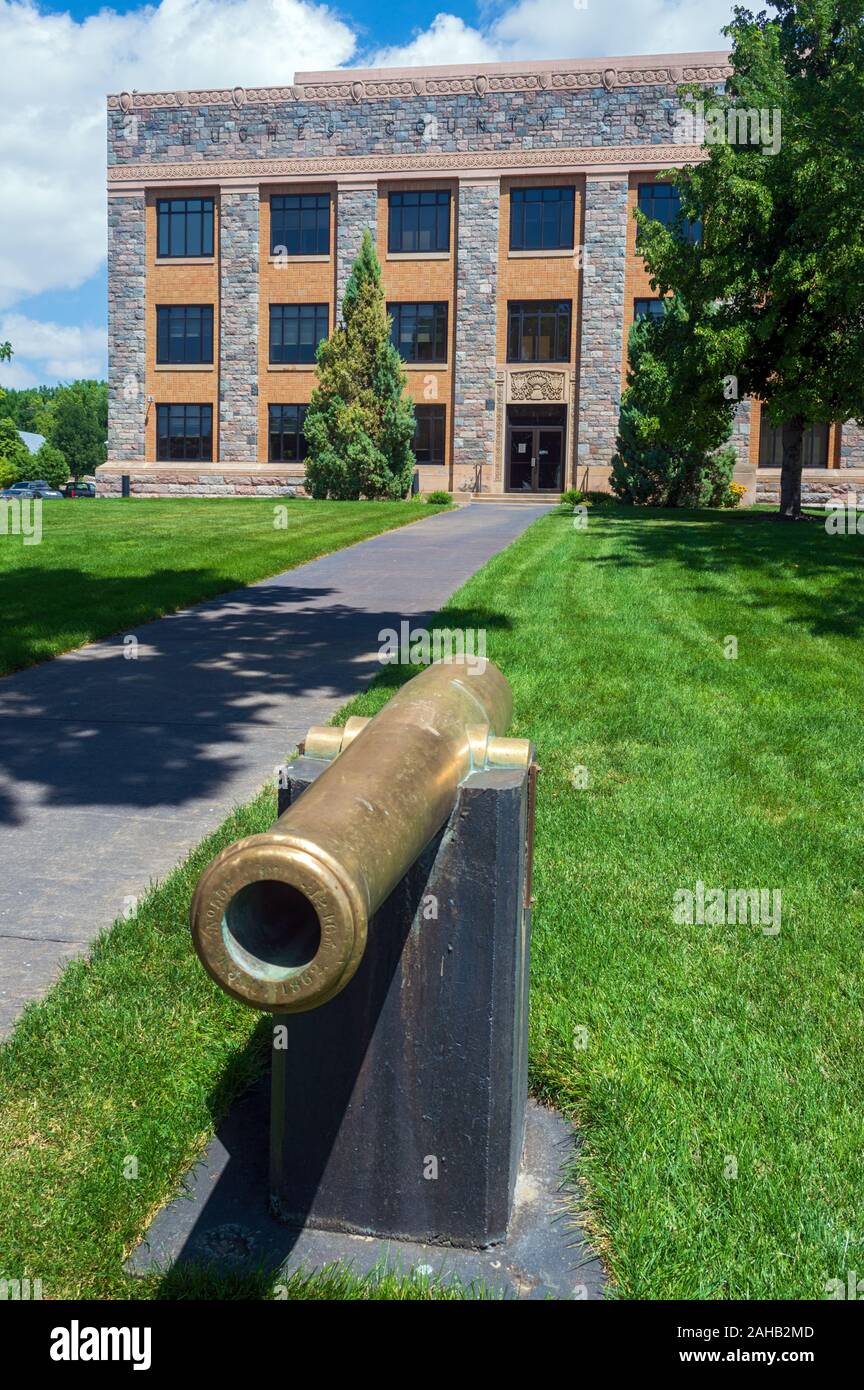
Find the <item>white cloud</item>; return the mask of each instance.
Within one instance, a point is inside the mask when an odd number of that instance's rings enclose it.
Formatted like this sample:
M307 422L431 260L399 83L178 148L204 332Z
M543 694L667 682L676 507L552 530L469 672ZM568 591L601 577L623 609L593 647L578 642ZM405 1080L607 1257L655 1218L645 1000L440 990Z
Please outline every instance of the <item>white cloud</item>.
M77 287L93 275L105 259L105 94L125 89L158 90L192 86L224 86L290 82L296 69L343 65L355 55L355 33L326 7L297 0L174 0L121 14L106 9L78 24L67 13L43 13L30 1L0 0L0 51L4 56L3 100L0 125L0 309L41 291Z
M101 376L105 373L106 330L96 326L70 326L35 320L19 313L9 313L0 317L0 341L11 341L17 358L38 365L41 373L39 381L49 377L69 380L81 377ZM14 359L0 367L0 377L4 386L33 385L32 368L25 367Z
M397 66L445 64L478 61L518 61L711 50L729 47L719 30L731 18L731 0L589 0L580 7L571 0L521 0L496 12L486 11L486 19L480 28L472 28L450 14L438 14L429 29L419 33L406 45L378 49L372 62Z

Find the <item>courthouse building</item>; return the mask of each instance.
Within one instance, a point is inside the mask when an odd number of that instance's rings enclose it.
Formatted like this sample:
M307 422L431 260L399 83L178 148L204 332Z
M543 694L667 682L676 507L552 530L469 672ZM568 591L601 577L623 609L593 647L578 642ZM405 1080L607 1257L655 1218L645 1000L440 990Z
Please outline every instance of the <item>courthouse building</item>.
M292 86L216 91L125 93L108 97L109 451L99 476L101 490L151 494L285 493L303 487L303 419L315 382L315 348L337 321L344 286L365 227L371 228L381 262L387 302L416 410L419 486L487 497L553 495L568 487L604 487L613 455L628 331L634 317L660 308L636 246L635 206L665 220L676 212L675 190L655 176L701 156L682 119L676 86L693 81L721 90L729 69L725 52L648 57L298 74ZM812 498L845 492L864 466L863 433L851 426L812 427L805 438L806 488ZM734 433L739 477L766 499L778 491L779 440L753 401L738 407Z

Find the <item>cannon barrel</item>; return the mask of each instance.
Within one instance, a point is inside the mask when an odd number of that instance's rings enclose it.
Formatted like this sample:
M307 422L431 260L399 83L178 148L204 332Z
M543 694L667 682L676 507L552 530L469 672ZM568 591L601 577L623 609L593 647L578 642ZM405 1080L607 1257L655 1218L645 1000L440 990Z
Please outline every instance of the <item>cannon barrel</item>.
M347 985L363 958L369 921L450 815L460 783L472 772L496 766L528 766L532 750L528 740L503 738L513 710L510 684L490 661L479 670L461 660L432 665L404 685L372 720L349 720L345 728L310 729L304 752L333 761L269 832L248 837L224 849L201 874L190 908L194 945L206 970L225 991L252 1007L284 1013L307 1011L325 1003Z

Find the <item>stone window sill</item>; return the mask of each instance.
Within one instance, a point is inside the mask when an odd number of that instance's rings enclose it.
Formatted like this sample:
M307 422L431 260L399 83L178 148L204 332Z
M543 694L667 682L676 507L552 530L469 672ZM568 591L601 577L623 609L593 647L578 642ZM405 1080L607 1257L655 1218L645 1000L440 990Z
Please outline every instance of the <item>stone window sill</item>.
M215 265L215 256L208 257L187 257L155 258L155 265L159 267L168 266L211 265Z
M508 250L508 258L517 259L550 258L571 259L575 253L576 247L544 250Z
M403 362L402 365L406 371L435 372L447 371L448 367L447 362L419 363L411 363Z
M445 261L451 258L451 251L440 251L442 252L412 253L386 253L386 260L391 261Z
M297 372L314 373L317 365L313 362L308 364L299 363L297 364L279 364L269 363L266 369L270 372Z
M155 372L213 372L215 369L215 363L191 364L177 363L179 364L155 364Z
M267 258L269 264L279 266L293 264L327 264L332 258L328 255L310 255L306 256L298 255L271 255Z

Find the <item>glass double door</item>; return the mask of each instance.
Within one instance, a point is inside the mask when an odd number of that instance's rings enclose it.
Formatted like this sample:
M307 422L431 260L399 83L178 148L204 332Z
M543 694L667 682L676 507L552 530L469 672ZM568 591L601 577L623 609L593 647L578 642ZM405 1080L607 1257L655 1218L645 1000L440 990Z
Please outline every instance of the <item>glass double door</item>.
M561 492L564 430L561 426L509 426L508 466L507 490L540 492L547 491Z

